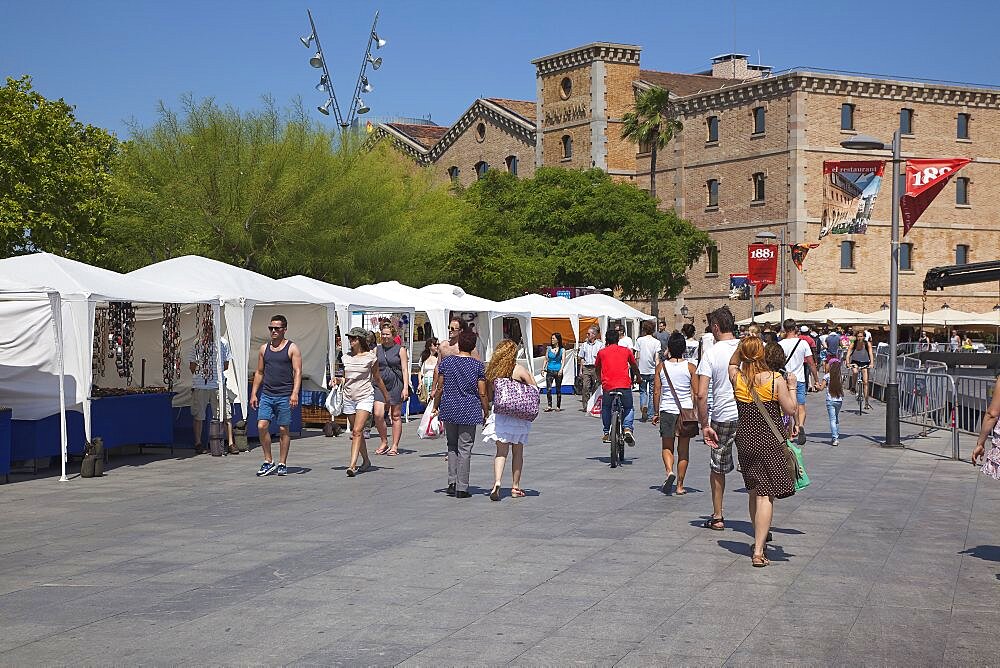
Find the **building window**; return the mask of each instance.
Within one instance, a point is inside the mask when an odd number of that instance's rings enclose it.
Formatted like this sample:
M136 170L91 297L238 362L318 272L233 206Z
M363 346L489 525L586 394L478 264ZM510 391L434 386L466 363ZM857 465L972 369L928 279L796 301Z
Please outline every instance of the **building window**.
M957 119L957 139L969 139L969 128L970 114L966 113L959 113Z
M710 116L707 120L707 142L718 142L719 138L719 120L717 116Z
M452 166L448 168L448 173L449 177L452 182L457 182L459 178L460 171L457 166Z
M765 173L759 172L752 175L753 189L753 202L762 202L765 198Z
M914 113L913 109L904 108L900 110L900 126L899 124L900 133L904 135L913 135L913 127Z
M851 241L842 241L841 244L840 268L843 270L848 269L854 269L854 260L855 242Z
M518 160L517 156L511 155L505 159L505 163L507 168L508 173L517 176Z
M957 265L961 265L968 264L969 252L969 246L967 245L961 244L956 246L956 252L955 256Z
M479 123L476 127L477 140L480 142L484 141L486 134L486 127L484 123Z
M899 262L899 269L902 271L912 271L912 259L913 243L900 243Z
M853 104L846 103L841 105L841 130L845 130L854 131L854 117L855 105Z
M753 109L753 134L763 134L765 131L765 107L757 107Z
M569 77L565 77L561 80L559 90L561 99L566 100L571 96L572 92L572 82Z
M712 244L707 247L707 269L706 273L711 274L717 274L719 265L719 254L717 245Z
M489 168L488 163L484 161L480 161L475 164L475 171L478 179L482 179L485 175Z
M717 179L711 179L707 181L707 193L708 197L707 204L708 207L718 207L718 189L719 183Z
M966 177L958 177L956 180L956 205L969 205L969 179Z
M572 138L568 135L563 135L561 139L562 151L562 159L567 160L572 158L573 150L573 143Z

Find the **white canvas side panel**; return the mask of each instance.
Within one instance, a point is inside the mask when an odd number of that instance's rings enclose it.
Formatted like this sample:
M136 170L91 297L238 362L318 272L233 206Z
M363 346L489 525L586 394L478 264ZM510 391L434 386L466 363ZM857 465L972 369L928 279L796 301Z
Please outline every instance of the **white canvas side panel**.
M52 307L47 296L40 300L20 301L0 301L0 321L6 325L0 330L0 404L11 407L13 419L24 420L41 419L60 412L58 356L53 334L54 328ZM67 376L65 385L67 397L77 396L77 380Z
M271 317L276 314L284 315L289 322L285 337L298 344L302 357L303 385L312 384L323 386L329 342L327 319L327 310L325 306L294 304L283 305L258 305L253 313L251 331L250 358L248 368L248 378L256 367L259 348L268 340L269 334L267 327Z

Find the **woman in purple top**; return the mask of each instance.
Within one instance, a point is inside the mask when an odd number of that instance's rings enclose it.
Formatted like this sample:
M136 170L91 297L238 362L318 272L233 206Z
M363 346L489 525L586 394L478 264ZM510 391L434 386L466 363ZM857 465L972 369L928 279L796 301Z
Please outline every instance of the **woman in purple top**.
M471 495L468 491L472 448L475 436L476 425L485 424L488 407L485 379L485 368L482 362L471 355L476 346L477 334L469 329L458 335L458 353L445 357L438 363L433 397L437 403L436 411L445 428L448 450L448 495L468 499Z

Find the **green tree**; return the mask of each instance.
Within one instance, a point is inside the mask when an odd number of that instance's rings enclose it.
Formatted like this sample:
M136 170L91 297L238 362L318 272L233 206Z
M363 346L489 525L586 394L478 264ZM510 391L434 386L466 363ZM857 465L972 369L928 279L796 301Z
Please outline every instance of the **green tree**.
M446 269L452 281L488 298L502 299L550 285L599 285L615 287L632 299L674 298L687 283L685 272L710 243L707 235L677 217L673 211L658 211L655 201L632 184L617 182L598 168L585 171L546 167L538 169L533 179L520 179L491 170L463 194L470 206L466 220L467 231L447 258Z
M446 187L432 182L430 174L388 150L362 151L356 136L333 134L308 119L300 108L282 114L269 99L261 110L245 113L186 97L180 115L161 104L159 121L149 129L134 128L116 169L116 187L123 206L115 224L109 230L116 253L108 262L123 271L178 255L199 254L273 276L301 273L347 286L390 278L417 284L439 279L440 263L424 261L454 243L464 203L449 195Z
M30 76L24 76L19 79L7 78L6 84L0 87L0 252L3 256L36 251L47 251L85 261L93 261L100 256L104 226L114 206L110 170L118 150L117 139L102 129L76 121L72 107L61 99L52 102L33 90Z

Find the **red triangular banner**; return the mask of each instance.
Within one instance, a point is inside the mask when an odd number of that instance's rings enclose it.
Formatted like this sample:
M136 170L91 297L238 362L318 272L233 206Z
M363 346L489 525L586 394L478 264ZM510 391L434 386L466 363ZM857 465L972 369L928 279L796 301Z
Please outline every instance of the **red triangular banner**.
M905 192L900 199L900 208L903 220L903 235L907 234L922 214L955 173L972 160L964 158L953 159L912 159L906 161L906 185Z
M808 253L812 249L819 247L819 244L812 243L810 244L792 244L790 247L792 261L799 271L803 271L803 264Z

